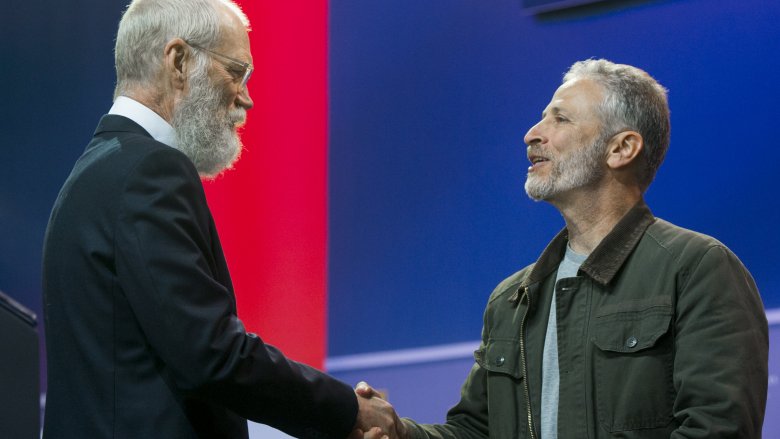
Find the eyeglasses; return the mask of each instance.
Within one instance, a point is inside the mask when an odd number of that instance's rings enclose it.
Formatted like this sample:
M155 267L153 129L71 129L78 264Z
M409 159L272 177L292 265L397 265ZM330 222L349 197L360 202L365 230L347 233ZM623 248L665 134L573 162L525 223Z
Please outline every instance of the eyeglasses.
M202 50L211 54L229 61L239 68L236 69L237 77L242 77L240 84L241 89L244 89L254 69L252 65L222 54L192 43L186 41L184 42L196 49Z

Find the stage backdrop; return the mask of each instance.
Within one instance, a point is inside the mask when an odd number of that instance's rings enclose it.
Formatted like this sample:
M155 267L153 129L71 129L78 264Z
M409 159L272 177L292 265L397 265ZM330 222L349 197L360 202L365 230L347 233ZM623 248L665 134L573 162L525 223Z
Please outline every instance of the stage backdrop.
M428 421L442 421L446 407L455 401L479 334L484 303L497 282L533 260L563 223L553 208L527 200L522 189L527 164L521 136L535 123L567 67L579 58L602 57L643 67L669 88L673 127L670 153L647 197L656 215L717 237L734 250L754 274L767 308L780 308L780 284L772 255L780 240L772 226L780 223L775 172L780 154L773 144L780 87L774 77L780 63L780 4L763 0L635 0L607 2L544 15L527 15L520 0L270 1L243 1L253 23L252 40L256 71L248 86L256 103L243 136L248 147L236 170L206 186L236 284L241 316L249 327L296 358L326 367L349 382L365 377L385 389L402 414ZM40 314L40 248L49 210L61 185L90 136L98 119L110 106L114 80L112 52L114 34L125 0L82 0L55 6L43 0L4 1L0 22L0 133L0 289ZM765 437L780 436L775 392L779 366L773 362Z
M242 136L245 148L236 170L206 184L207 195L228 261L242 319L266 341L282 347L287 355L321 368L325 357L326 264L327 75L327 2L322 0L304 2L240 1L252 24L250 39L255 70L248 84L254 107L248 114L248 122Z

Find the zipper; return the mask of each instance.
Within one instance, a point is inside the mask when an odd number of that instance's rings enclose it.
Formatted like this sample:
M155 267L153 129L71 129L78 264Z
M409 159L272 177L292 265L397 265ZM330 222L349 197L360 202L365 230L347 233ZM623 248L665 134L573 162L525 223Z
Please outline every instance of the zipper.
M521 322L520 333L521 366L523 377L523 387L527 412L527 416L528 430L530 434L530 439L535 439L536 437L533 422L533 418L531 409L530 390L528 382L526 359L525 340L525 330L527 317L531 306L530 297L527 286L525 286L519 302L522 303L523 296L527 300L526 309Z

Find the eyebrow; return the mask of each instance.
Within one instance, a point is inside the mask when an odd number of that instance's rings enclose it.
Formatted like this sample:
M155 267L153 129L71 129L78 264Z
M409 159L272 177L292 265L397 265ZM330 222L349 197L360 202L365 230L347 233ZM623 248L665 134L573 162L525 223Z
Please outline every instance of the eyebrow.
M560 114L561 112L561 108L557 107L551 107L550 110L553 114ZM542 114L542 118L546 117L547 113L547 111L543 111Z

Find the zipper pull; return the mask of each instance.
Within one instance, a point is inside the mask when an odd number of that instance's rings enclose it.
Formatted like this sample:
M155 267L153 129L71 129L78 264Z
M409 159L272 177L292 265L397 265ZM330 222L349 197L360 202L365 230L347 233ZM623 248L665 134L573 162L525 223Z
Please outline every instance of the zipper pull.
M517 305L527 300L530 304L530 299L528 286L521 286L511 295L508 301L514 305Z

